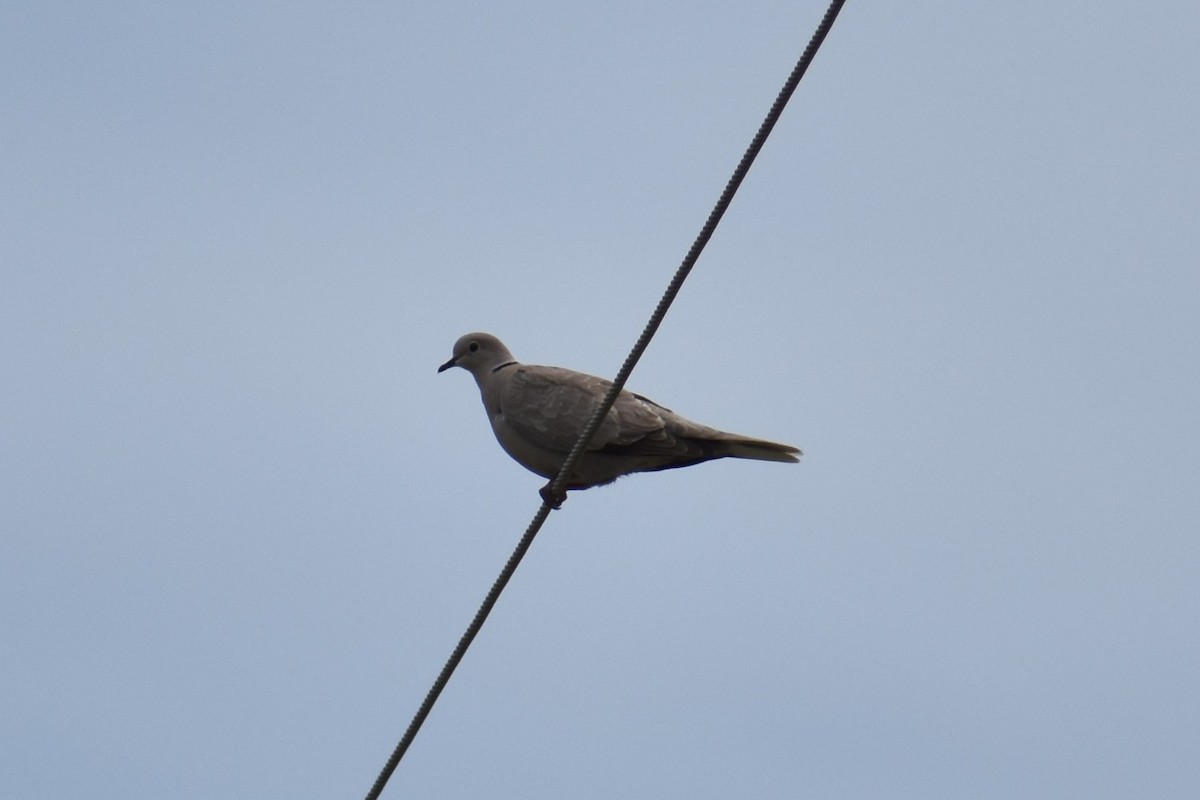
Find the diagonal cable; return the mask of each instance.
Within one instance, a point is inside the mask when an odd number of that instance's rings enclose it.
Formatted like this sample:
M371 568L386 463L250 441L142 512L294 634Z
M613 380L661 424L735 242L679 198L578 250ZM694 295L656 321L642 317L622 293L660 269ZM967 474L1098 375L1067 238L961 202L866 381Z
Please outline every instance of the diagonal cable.
M690 249L675 273L651 317L601 402L594 411L556 476L546 489L546 496L560 502L564 497L569 475L582 456L588 443L609 411L663 320L683 284L715 230L785 107L830 30L846 0L832 0L803 54L793 69ZM553 508L546 498L540 507L452 653L366 797L370 800L377 800L450 678L483 625Z

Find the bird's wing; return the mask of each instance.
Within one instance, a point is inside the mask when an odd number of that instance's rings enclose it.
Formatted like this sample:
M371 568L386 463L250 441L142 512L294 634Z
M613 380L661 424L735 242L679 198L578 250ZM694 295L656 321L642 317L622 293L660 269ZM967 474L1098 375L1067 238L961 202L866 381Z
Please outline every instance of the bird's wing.
M559 367L520 365L506 372L499 399L505 422L516 433L538 447L565 454L569 451L611 384L609 380ZM588 445L588 451L606 451L619 450L654 437L664 429L663 408L623 390Z

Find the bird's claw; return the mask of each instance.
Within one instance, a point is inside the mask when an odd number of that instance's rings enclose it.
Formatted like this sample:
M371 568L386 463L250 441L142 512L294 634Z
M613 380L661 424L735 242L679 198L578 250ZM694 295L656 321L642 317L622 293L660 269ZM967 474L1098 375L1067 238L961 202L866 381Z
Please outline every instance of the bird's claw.
M566 492L553 493L552 489L553 480L538 491L543 501L551 508L555 510L559 510L566 499Z

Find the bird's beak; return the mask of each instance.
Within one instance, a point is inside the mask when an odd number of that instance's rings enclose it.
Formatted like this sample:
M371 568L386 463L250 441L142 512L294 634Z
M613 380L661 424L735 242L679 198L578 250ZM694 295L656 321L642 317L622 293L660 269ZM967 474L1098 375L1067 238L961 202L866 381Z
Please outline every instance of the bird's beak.
M437 372L440 373L444 371L457 365L457 357L453 357L443 364L438 367Z

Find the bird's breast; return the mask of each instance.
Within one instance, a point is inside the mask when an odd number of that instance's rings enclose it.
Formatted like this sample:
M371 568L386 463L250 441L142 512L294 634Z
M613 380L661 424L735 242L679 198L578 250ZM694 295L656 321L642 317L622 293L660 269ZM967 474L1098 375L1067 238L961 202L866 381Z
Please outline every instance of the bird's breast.
M556 475L562 464L563 456L543 448L523 437L508 424L502 410L497 408L490 415L493 432L502 449L512 458L527 469L543 477L551 478Z

